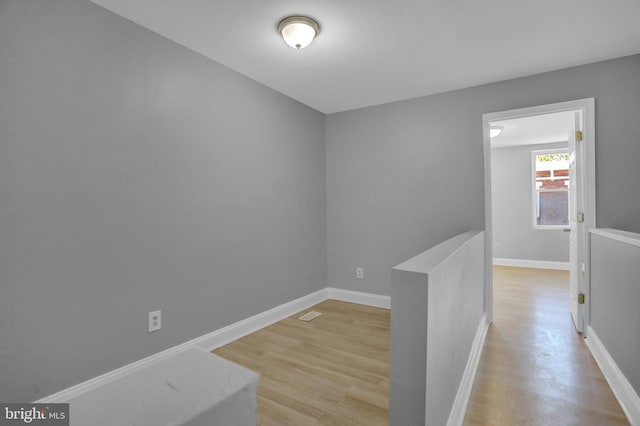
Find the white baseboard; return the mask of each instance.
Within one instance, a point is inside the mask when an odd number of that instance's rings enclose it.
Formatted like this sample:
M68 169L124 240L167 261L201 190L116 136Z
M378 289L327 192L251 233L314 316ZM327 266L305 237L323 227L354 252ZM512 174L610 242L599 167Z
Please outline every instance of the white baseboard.
M483 314L479 324L464 372L448 419L447 426L461 426L463 423L476 374L480 360L489 324L486 322L486 314Z
M383 308L390 309L390 296L381 295L359 292L329 287L328 290L328 298L336 300L354 303Z
M152 364L194 347L210 351L247 335L323 301L328 298L329 290L325 288L235 323L150 356L106 373L48 396L37 401L34 403L63 403L68 401L72 398L97 388L105 384Z
M570 262L543 261L539 260L516 259L500 258L493 258L493 265L500 266L504 266L521 267L542 269L565 270L569 270L570 266Z
M219 329L199 338L197 345L200 348L209 351L213 350L277 322L323 301L328 299L328 290L326 288L281 305L264 312L232 324L226 327Z
M640 425L640 398L617 365L593 329L589 326L587 330L586 344L607 381L631 425Z
M117 379L166 358L195 347L206 351L210 351L236 340L328 299L332 299L386 308L390 308L390 296L385 296L356 292L328 287L227 326L150 356L106 373L43 398L34 402L39 403L62 403Z

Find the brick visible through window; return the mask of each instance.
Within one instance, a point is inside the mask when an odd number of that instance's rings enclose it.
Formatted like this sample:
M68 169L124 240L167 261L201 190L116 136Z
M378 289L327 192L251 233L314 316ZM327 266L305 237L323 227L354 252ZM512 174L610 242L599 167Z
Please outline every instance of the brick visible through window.
M552 150L548 151L533 151L534 177L534 222L537 227L553 227L566 226L570 223L568 219L569 201L569 156L567 151Z

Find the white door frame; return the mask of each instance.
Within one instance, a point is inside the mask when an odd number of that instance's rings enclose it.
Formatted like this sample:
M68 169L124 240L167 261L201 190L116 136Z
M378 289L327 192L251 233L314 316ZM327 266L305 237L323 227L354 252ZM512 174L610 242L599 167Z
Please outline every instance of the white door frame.
M492 219L491 170L490 122L567 111L581 111L584 122L583 136L584 170L582 178L582 183L584 190L584 211L585 217L582 229L585 245L583 253L585 266L584 289L586 302L584 308L585 330L590 323L590 265L589 230L596 228L595 150L595 98L587 98L578 100L483 114L482 119L483 127L485 190L485 309L488 322L493 322L493 249L492 236L493 232Z

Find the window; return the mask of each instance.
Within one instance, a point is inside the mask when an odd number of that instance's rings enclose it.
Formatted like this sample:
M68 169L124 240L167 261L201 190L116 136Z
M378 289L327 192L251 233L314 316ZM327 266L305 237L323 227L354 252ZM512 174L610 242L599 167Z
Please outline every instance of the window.
M569 222L569 154L566 150L548 150L546 151L533 151L533 184L534 228L551 229L568 226Z

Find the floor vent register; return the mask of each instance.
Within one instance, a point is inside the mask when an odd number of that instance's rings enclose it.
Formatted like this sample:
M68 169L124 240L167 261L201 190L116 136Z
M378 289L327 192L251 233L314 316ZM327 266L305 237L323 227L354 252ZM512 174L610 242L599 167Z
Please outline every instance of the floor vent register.
M299 320L306 321L310 321L316 318L321 315L321 313L316 311L309 311L309 312L305 314L298 318Z

